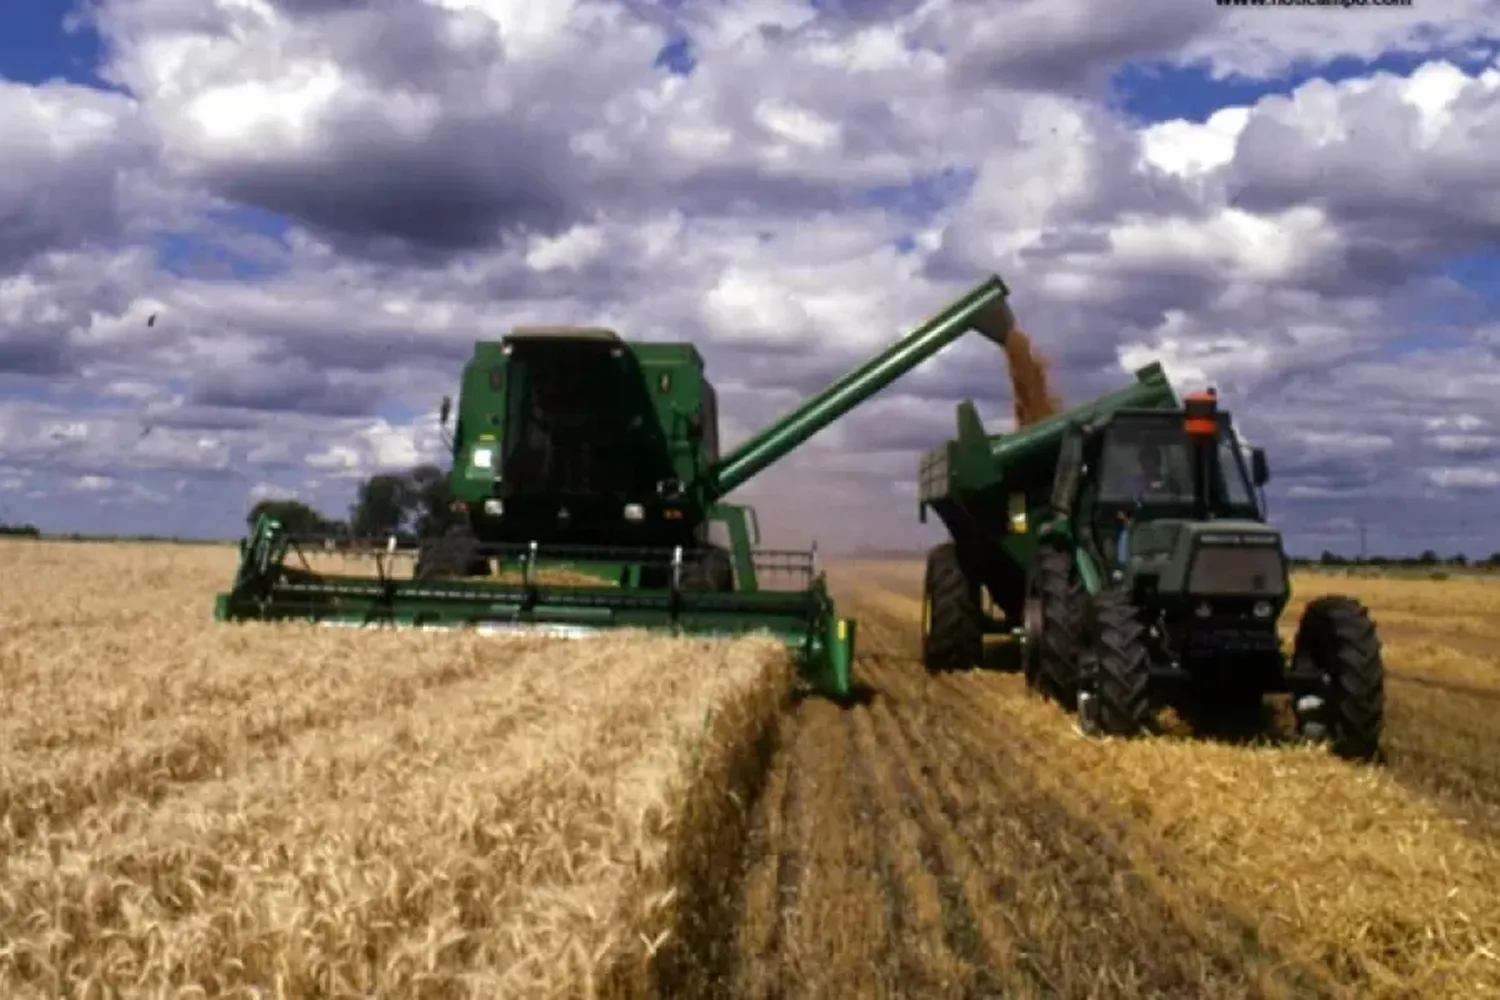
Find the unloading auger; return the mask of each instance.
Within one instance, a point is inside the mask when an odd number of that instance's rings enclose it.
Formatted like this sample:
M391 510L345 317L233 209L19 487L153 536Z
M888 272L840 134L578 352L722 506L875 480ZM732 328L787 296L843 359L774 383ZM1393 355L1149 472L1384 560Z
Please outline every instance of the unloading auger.
M323 551L328 539L290 534L275 518L262 517L241 544L241 560L231 589L217 596L216 617L222 621L304 620L358 626L461 627L563 631L638 628L714 636L768 630L794 650L801 674L819 691L839 699L850 695L855 623L838 616L815 551L763 551L753 509L724 500L731 492L971 329L1002 345L1014 325L1003 281L993 275L904 337L726 454L720 455L716 394L692 343L626 342L610 329L569 327L521 328L497 341L479 341L464 369L452 437L451 489L458 521L445 535L422 543L411 578L400 578L382 557L374 578L318 573L306 556ZM548 582L548 571L562 568L583 576L584 584ZM762 587L762 573L791 577L789 588ZM708 529L716 523L726 530L728 546L711 544ZM454 415L450 400L443 399L441 423Z

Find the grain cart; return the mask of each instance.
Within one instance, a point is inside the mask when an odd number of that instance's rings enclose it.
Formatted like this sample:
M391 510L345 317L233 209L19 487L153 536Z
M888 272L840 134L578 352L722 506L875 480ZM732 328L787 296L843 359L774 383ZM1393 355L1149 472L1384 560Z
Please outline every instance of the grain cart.
M726 454L720 452L716 395L692 344L625 342L609 329L522 328L497 341L479 341L463 371L456 413L445 398L440 423L452 422L450 487L458 517L456 528L422 545L411 578L400 578L381 561L373 579L315 573L303 552L316 552L321 539L291 536L275 519L262 518L241 545L241 561L232 588L216 600L219 620L302 619L341 624L581 631L634 627L703 634L735 634L765 629L787 641L812 686L837 698L849 694L854 627L836 614L814 552L761 551L754 511L725 501L726 495L972 328L1001 344L1013 324L1004 284L993 276L902 339ZM793 576L793 589L763 589L759 576L776 571ZM560 566L586 576L563 586L545 578ZM725 531L727 547L710 544L708 527L717 522Z
M1270 472L1264 450L1242 448L1231 418L1211 392L1178 399L1159 364L1137 370L1133 385L1008 435L988 435L970 401L958 406L958 435L920 460L919 516L935 511L952 538L929 552L924 586L922 652L928 670L961 669L981 662L985 634L1004 630L1020 640L1027 683L1078 712L1085 731L1131 736L1147 727L1155 707L1184 700L1232 715L1259 714L1265 693L1291 692L1299 731L1308 739L1330 739L1337 753L1354 759L1377 755L1383 716L1383 664L1375 628L1366 609L1352 598L1326 595L1307 605L1288 658L1276 629L1291 592L1281 534L1266 522L1262 492ZM987 593L1004 621L985 613L980 594Z

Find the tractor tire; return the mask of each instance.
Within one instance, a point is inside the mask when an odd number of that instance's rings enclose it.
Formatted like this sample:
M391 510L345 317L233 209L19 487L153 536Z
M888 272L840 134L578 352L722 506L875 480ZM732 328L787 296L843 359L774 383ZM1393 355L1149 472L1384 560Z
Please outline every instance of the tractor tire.
M1105 735L1128 737L1137 735L1147 728L1151 720L1149 660L1145 626L1138 611L1125 593L1108 587L1097 595L1094 602L1096 634L1095 638L1097 721L1099 731Z
M719 547L711 547L701 558L684 567L681 579L681 588L686 591L725 593L733 592L735 588L734 566L729 552Z
M1073 575L1072 561L1068 553L1054 548L1038 549L1026 601L1025 624L1026 629L1025 676L1029 688L1055 700L1070 711L1076 706L1081 660L1086 650L1086 604L1083 590Z
M963 670L979 665L983 657L984 619L978 585L971 580L960 563L955 545L951 542L938 545L929 551L924 579L922 621L922 661L929 673Z
M1326 678L1322 707L1315 720L1325 729L1334 753L1344 759L1367 761L1378 759L1383 725L1384 695L1384 669L1381 645L1369 612L1360 602L1345 596L1323 596L1310 602L1303 613L1294 642L1294 662L1307 662ZM1299 718L1299 728L1304 728L1304 720Z
M479 544L469 525L454 525L442 536L424 541L418 555L413 572L413 580L433 580L490 575L489 561L478 553Z

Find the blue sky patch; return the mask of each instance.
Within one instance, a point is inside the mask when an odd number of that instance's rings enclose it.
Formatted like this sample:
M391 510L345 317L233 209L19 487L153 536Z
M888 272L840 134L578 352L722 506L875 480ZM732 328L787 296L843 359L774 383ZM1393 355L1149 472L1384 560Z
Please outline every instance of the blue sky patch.
M659 50L654 61L654 65L675 75L684 76L690 75L696 67L697 61L692 42L686 35L674 34L671 40Z
M98 33L82 18L70 16L76 5L61 0L9 0L0 12L0 77L21 83L39 84L58 79L94 88L118 90L98 76L97 70L104 57L104 44Z
M1203 123L1216 111L1231 106L1249 106L1268 95L1287 95L1314 78L1337 82L1383 72L1406 76L1424 63L1445 58L1469 72L1484 66L1494 54L1477 48L1451 54L1389 54L1372 61L1344 58L1301 68L1272 80L1246 79L1214 80L1205 67L1179 67L1163 63L1129 63L1116 72L1111 79L1113 95L1112 106L1140 122L1150 123L1182 119Z

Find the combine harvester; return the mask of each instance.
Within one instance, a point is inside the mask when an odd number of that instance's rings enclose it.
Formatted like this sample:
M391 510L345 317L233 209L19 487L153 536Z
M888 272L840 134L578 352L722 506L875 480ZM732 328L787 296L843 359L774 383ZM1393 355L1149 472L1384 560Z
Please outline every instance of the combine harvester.
M1221 411L1213 390L1180 400L1158 364L1139 369L1131 386L1006 435L987 434L971 401L958 405L958 436L924 455L919 469L919 516L935 511L952 538L929 552L924 586L922 652L928 670L964 669L982 662L985 634L1005 632L1020 640L1027 685L1078 711L1084 731L1129 737L1146 728L1156 707L1190 698L1195 706L1243 719L1259 716L1266 693L1290 692L1299 731L1307 740L1330 740L1336 753L1355 760L1377 757L1383 721L1384 671L1379 640L1366 608L1350 597L1324 596L1307 604L1288 658L1276 628L1291 593L1280 531L1268 524L1262 488L1271 476L1264 450L1243 448L1229 413ZM982 591L1005 616L1003 624L985 613Z
M783 639L795 653L801 675L816 689L838 699L850 695L855 624L837 616L815 553L761 551L754 511L723 498L836 420L973 328L1002 347L1014 324L1003 281L993 276L921 326L726 455L720 455L716 395L692 344L625 342L609 330L584 328L518 329L497 342L479 341L463 373L452 442L451 489L460 521L446 536L423 543L411 578L398 578L382 560L374 578L316 573L303 552L321 552L327 539L291 535L274 518L262 517L241 545L241 562L230 590L216 597L216 618L222 621L303 620L357 626L463 627L581 632L621 628L732 635L765 630ZM759 576L773 571L794 577L791 589L764 589ZM547 582L559 569L586 576L584 585ZM727 530L728 548L710 544L708 527L715 522ZM492 562L518 580L491 577ZM452 407L445 398L440 419L446 428Z

